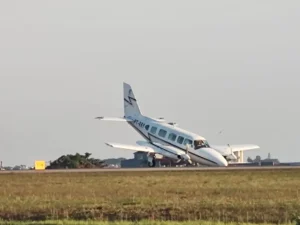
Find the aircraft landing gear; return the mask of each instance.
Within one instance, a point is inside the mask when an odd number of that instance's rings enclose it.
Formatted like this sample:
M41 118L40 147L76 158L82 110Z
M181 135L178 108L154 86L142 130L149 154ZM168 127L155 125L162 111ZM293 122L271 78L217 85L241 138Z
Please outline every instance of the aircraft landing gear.
M148 157L148 166L151 167L155 167L156 166L156 162L155 157Z

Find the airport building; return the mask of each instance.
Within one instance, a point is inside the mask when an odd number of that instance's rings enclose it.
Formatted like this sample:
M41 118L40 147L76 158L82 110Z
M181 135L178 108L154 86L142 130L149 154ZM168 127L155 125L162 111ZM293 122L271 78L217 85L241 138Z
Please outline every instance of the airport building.
M146 167L147 165L147 157L145 153L143 152L136 152L134 153L134 157L133 159L123 160L121 162L121 168L131 168Z
M236 162L239 163L244 163L244 151L236 151L238 152L234 152L234 154L237 158Z

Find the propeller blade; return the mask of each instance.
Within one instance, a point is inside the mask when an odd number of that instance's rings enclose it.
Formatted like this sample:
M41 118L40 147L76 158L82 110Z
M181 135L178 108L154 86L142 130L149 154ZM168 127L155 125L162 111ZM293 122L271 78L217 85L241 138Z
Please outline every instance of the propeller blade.
M192 164L192 162L191 158L189 154L189 150L190 146L188 143L186 146L186 153L189 158L187 161L189 164Z
M230 148L231 157L235 160L237 160L239 157L236 156L233 151L230 145L228 143L228 147Z

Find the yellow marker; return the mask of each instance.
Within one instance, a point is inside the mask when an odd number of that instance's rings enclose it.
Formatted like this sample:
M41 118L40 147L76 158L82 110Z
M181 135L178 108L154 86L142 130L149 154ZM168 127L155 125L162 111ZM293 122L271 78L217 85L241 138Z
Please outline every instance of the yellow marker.
M35 161L35 170L45 170L46 166L46 165L45 161Z

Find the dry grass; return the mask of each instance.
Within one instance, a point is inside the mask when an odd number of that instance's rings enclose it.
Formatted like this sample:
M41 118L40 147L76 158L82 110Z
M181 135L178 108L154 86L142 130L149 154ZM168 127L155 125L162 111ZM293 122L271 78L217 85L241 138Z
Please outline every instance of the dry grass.
M104 221L83 221L61 220L57 220L49 221L51 220L47 221L34 221L32 222L28 221L22 222L24 221L0 221L0 225L254 225L254 224L248 223L226 223L220 222L198 221L186 221L182 222L170 221L146 221L148 220L132 222L128 221L116 221L112 222ZM256 225L272 225L270 224L264 223L262 224L255 224ZM284 225L295 225L291 223L286 223L288 224L281 224Z
M0 218L18 220L75 219L123 220L157 219L162 220L212 220L244 222L288 223L294 214L300 213L300 170L266 171L256 171L219 171L159 172L129 172L95 173L29 174L0 174Z
M112 222L104 221L83 221L61 220L52 220L54 221L48 220L50 221L41 221L43 222L37 221L28 222L18 221L0 221L0 225L254 225L254 224L248 223L227 223L219 222L199 221L186 221L182 222L170 221L150 221L148 220L132 222L128 221L116 221ZM272 224L263 223L261 224L255 224L256 225L270 225ZM284 225L295 225L291 223L286 223L288 224L281 224Z

